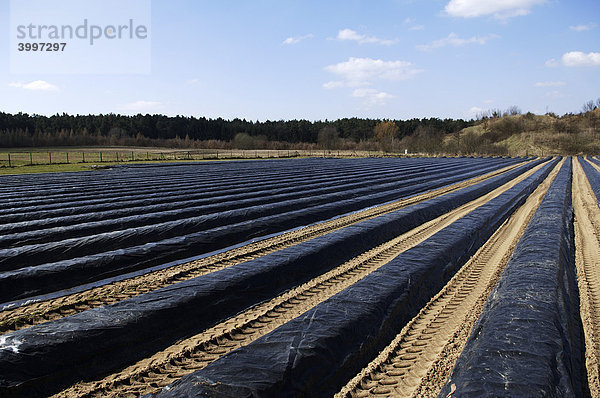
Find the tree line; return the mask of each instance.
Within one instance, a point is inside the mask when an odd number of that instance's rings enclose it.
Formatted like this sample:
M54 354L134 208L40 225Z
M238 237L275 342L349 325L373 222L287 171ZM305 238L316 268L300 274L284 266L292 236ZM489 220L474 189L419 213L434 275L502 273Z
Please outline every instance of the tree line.
M366 146L377 141L375 127L383 121L377 119L345 118L332 121L285 120L273 121L248 121L244 119L225 120L221 118L214 119L195 117L140 114L131 116L113 114L99 115L69 115L65 113L50 116L22 113L13 114L0 112L0 147L72 146L91 145L125 145L198 147L207 146L219 147L225 144L246 149L291 144L304 144L331 149L361 145ZM452 134L474 123L460 119L417 118L408 120L391 120L385 121L394 125L393 132L396 142L421 130L434 131L441 135Z

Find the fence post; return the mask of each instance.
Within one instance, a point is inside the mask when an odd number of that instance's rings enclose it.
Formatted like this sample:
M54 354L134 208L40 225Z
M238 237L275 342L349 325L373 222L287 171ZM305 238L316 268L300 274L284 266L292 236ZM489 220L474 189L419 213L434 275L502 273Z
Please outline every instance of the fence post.
M85 163L85 152L82 152L82 163Z
M114 152L116 153L116 162L119 162L118 152Z
M69 153L67 150L66 155L66 162L68 165L69 161Z
M9 154L8 152L8 161L9 167L12 167L11 164L10 152Z
M102 150L101 152L100 150L100 162L103 162Z
M48 152L49 156L49 164L52 164L51 153L52 152Z
M149 159L149 152L147 152L147 162Z
M136 160L134 158L134 152L132 151L131 153L132 161Z
M32 153L31 152L29 153L30 157L30 165L33 165L32 157Z

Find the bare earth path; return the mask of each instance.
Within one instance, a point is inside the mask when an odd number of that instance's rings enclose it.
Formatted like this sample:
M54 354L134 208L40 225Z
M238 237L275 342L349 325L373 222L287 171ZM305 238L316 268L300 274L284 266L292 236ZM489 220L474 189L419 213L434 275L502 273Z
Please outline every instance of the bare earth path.
M356 257L324 274L269 301L251 308L232 318L194 336L178 343L121 371L94 382L81 383L59 393L55 397L133 397L157 390L196 370L201 369L221 356L239 347L246 345L305 312L351 285L391 260L402 252L416 245L518 183L545 165L545 162L522 174L508 183L483 196Z
M573 167L573 204L575 216L574 223L575 240L576 246L575 257L580 297L580 308L585 338L585 355L589 389L592 397L600 397L600 377L599 373L600 361L600 209L595 195L578 160L574 158ZM590 162L599 173L600 168L594 164Z
M366 397L373 396L428 397L437 396L450 373L490 293L497 282L525 229L565 160L559 163L516 212L506 221L449 282L420 312L401 332L383 352L341 390L335 397Z

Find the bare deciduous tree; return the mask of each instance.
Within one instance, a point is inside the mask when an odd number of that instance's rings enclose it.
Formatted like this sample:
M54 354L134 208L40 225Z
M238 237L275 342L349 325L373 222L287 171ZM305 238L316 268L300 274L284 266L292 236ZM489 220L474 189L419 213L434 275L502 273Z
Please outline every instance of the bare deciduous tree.
M375 139L380 143L381 149L388 152L393 150L394 146L394 141L397 137L399 130L398 126L392 121L381 121L375 126L373 131Z

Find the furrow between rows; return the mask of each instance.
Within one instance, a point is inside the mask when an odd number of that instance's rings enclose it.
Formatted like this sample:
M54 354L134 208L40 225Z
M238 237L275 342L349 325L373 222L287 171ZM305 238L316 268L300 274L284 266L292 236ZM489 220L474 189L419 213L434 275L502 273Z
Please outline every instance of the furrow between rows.
M545 178L558 161L554 161L495 197L487 197L482 204L420 243L402 253L338 293L260 338L221 357L203 368L183 377L158 393L156 397L203 396L303 396L324 397L333 395L354 375L370 362L444 285L493 233L529 196Z
M349 382L335 397L400 396L405 397L436 396L450 372L465 343L475 321L478 317L488 296L508 261L516 244L520 239L548 189L564 162L557 165L545 180L536 189L525 202L492 236L449 282L406 326L390 345L381 352L378 357Z
M585 355L588 384L591 396L600 397L600 245L600 210L597 199L584 172L580 163L585 161L581 159L573 161L573 196L575 247L575 260L580 298L580 309L585 339ZM596 164L589 162L599 173L600 170Z
M254 259L314 238L356 223L395 211L401 208L449 193L472 185L522 166L518 164L509 166L493 172L445 187L380 206L289 232L195 261L152 272L133 278L115 282L78 293L40 302L35 302L0 312L0 333L5 333L74 314L85 310L115 303L154 290Z
M539 165L493 191L366 252L324 274L317 277L265 303L258 305L199 334L174 345L115 374L110 375L99 381L78 384L57 394L56 397L116 397L137 396L155 391L172 383L183 376L203 368L220 357L261 337L352 285L405 251L415 246L480 206L514 186L540 169L544 165Z

